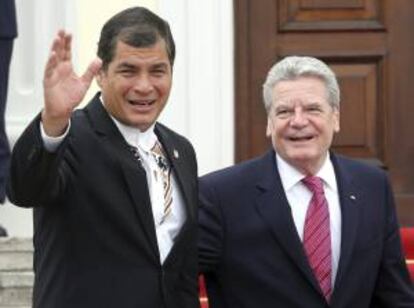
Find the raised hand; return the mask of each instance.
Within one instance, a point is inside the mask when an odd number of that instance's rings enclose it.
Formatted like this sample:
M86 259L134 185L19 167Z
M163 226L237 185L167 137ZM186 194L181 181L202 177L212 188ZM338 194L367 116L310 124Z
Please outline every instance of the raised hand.
M81 77L77 76L73 69L71 52L71 43L72 39L71 35L62 30L60 30L53 42L50 55L45 68L43 84L44 88L44 109L42 113L42 120L44 129L49 136L58 136L62 134L67 126L72 112L82 101L94 77L101 67L101 60L98 58L91 62L84 74Z

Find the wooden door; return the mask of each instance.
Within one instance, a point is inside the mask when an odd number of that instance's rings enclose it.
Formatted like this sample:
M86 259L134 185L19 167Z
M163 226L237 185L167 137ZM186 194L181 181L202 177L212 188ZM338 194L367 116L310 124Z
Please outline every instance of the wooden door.
M414 0L235 0L236 74L236 161L241 161L263 153L271 145L265 136L266 117L262 101L261 89L267 72L276 61L288 55L306 55L318 57L329 64L337 74L341 89L341 130L334 140L334 151L374 164L388 171L396 194L398 212L402 225L414 225L414 29Z

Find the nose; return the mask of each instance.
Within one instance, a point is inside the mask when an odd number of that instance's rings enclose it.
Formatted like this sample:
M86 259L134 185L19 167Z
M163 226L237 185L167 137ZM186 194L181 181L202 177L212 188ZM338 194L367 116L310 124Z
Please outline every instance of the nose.
M142 74L136 78L134 86L134 90L140 93L141 94L147 94L151 92L154 88L151 80L149 75L145 74Z
M308 122L308 117L307 119L306 115L301 108L295 108L294 113L291 118L290 121L290 126L297 128L300 128L306 126Z

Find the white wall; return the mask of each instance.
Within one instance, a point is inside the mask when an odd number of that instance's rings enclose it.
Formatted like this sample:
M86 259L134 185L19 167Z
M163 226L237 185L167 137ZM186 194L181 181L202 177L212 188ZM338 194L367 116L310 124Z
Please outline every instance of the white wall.
M232 164L234 155L233 84L233 37L232 0L105 0L78 0L66 1L44 0L16 0L19 29L19 36L16 40L11 69L8 107L6 119L10 138L13 144L24 128L42 107L42 81L43 67L46 60L51 42L57 30L64 27L74 34L74 61L77 72L81 73L95 56L97 43L100 29L105 21L116 12L130 6L139 5L146 6L169 21L176 41L177 49L173 88L168 104L159 120L190 139L194 144L198 158L200 175L205 173ZM0 223L6 227L11 235L20 236L31 236L32 232L31 210L18 208L7 203L0 207ZM94 84L89 91L85 102L98 90Z
M74 13L75 9L74 1L36 0L16 0L19 37L15 41L10 73L10 77L6 118L6 123L10 141L12 145L28 123L39 111L42 105L42 77L44 64L48 54L48 50L56 29L63 28L73 29L75 25ZM0 207L0 224L6 227L11 236L31 236L33 231L31 209L21 209L7 203Z
M234 155L234 118L233 53L233 5L231 0L159 0L160 14L170 22L177 46L177 58L174 75L174 84L169 106L161 117L162 120L189 138L195 147L198 158L200 175L213 170L232 164Z

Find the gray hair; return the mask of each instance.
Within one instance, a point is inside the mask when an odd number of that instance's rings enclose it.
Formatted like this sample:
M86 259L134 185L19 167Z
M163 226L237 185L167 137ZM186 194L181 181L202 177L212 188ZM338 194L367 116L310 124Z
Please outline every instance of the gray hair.
M334 108L339 110L340 96L340 92L337 80L333 71L322 61L312 57L289 56L278 62L272 67L268 73L265 83L263 85L263 92L264 104L267 112L269 112L273 101L272 92L274 87L278 82L283 81L295 80L300 77L315 77L321 79L325 84L327 91L327 98L330 105Z

